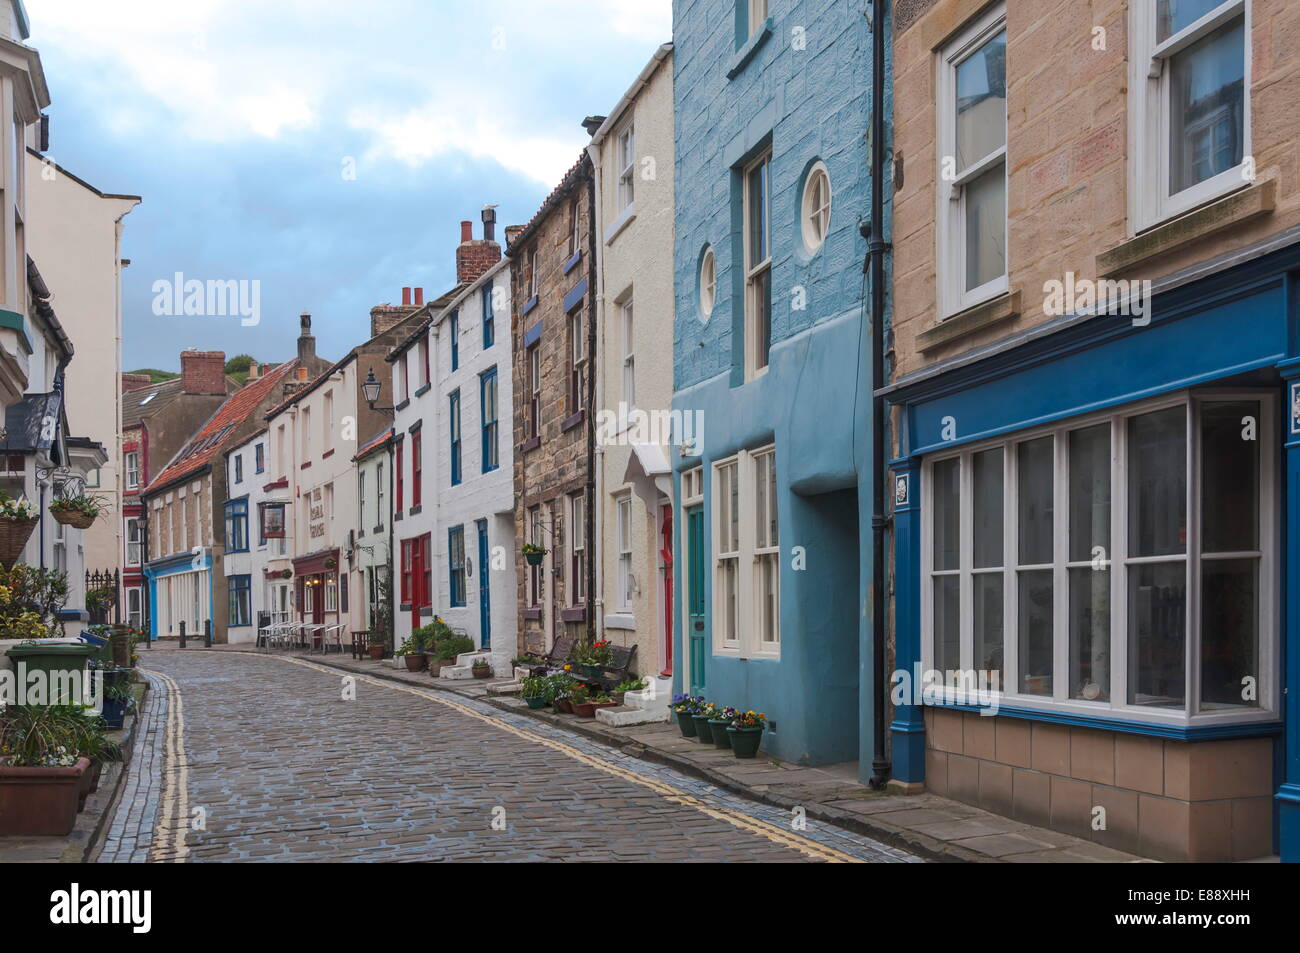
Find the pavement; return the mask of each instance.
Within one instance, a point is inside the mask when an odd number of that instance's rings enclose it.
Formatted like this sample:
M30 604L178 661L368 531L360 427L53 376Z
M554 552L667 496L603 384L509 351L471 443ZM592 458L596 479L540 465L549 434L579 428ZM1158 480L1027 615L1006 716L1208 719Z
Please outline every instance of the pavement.
M377 663L252 653L237 649L154 648L142 654L141 666L151 685L131 763L130 781L93 856L101 862L382 861L919 862L914 852L743 794L518 710L488 696L482 682L458 682L456 691Z

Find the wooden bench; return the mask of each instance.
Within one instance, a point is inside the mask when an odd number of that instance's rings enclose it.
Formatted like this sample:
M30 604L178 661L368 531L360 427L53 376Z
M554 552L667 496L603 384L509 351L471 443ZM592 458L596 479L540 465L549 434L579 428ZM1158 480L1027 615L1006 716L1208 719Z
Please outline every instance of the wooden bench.
M611 646L611 657L610 662L600 666L601 675L594 677L585 677L587 681L598 683L603 690L609 691L627 679L637 646Z
M372 640L376 640L378 638L375 633L368 631L353 631L351 634L352 638L351 643L351 658L358 659L364 660L369 658L369 646Z
M537 663L531 667L530 674L534 676L545 676L549 670L561 668L565 663L569 661L577 642L576 638L568 637L563 637L556 640L550 652L545 656L537 657Z

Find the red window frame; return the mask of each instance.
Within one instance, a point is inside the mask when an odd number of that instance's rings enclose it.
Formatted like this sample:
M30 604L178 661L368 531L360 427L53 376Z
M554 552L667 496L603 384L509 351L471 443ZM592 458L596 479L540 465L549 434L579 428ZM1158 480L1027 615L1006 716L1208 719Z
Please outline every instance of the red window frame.
M420 506L422 499L422 433L418 431L411 436L412 506Z
M412 591L411 582L413 559L413 544L416 540L402 540L401 545L400 586L400 602L405 603L410 603Z

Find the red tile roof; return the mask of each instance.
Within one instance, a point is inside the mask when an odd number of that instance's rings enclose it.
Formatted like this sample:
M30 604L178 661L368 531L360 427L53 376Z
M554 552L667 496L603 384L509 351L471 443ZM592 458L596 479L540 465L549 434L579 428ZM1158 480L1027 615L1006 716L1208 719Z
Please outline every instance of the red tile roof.
M392 437L394 432L391 427L377 435L361 447L353 457L353 461L359 461L371 453L384 445Z
M295 359L280 365L262 377L246 385L227 399L210 419L143 492L148 493L201 470L221 453L222 449L237 432L240 425L248 420L258 407L289 375L299 364Z

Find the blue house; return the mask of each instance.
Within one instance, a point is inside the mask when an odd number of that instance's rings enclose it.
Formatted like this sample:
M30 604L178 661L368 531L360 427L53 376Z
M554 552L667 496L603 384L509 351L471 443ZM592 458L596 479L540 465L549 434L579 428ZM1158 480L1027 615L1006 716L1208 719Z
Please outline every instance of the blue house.
M861 5L835 0L678 0L674 4L676 147L674 410L693 428L674 455L679 616L676 690L767 715L770 723L762 745L775 757L804 764L858 762L864 778L871 767L873 691L870 586L872 575L871 374L865 226L870 212L869 145L873 35Z

